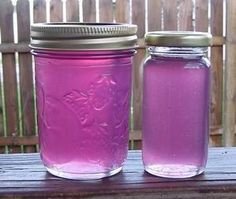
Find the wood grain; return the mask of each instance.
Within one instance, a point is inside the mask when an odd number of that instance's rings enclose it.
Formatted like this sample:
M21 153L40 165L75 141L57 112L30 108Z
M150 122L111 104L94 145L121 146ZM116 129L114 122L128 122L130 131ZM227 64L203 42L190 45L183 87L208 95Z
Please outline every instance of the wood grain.
M115 21L118 23L129 23L130 21L130 1L126 0L125 1L123 0L116 0L115 9Z
M4 118L3 112L3 108L2 93L2 89L0 91L1 91L0 96L0 138L3 137L4 137L4 131L3 116ZM0 146L0 154L3 153L5 153L5 144L4 146ZM2 85L0 86L2 87Z
M69 1L67 0L66 3L66 21L69 22L78 22L80 21L79 14L79 4L78 0L69 0Z
M142 0L133 0L132 3L132 23L137 25L138 26L138 30L137 34L138 38L143 38L145 33L145 2Z
M191 0L179 0L179 25L178 29L181 31L192 31L193 29L193 4Z
M19 134L18 121L18 116L17 93L16 70L15 55L15 53L2 53L3 75L4 90L5 100L6 118L7 136L12 137L18 136ZM10 0L3 0L5 1L0 1L0 16L1 34L1 38L2 42L6 43L10 42L14 42L13 21L13 6ZM20 152L21 148L18 146L8 146L9 152L11 153Z
M61 0L50 0L50 22L62 22L63 20L63 5Z
M137 52L134 57L133 68L133 118L134 116L133 121L134 121L133 126L134 130L141 129L142 129L142 91L143 67L143 63L145 55L145 49L138 49ZM145 2L142 0L133 0L132 3L132 23L138 25L138 31L137 35L139 39L140 38L144 37L145 31Z
M83 0L83 21L86 22L96 22L96 1L94 0Z
M38 154L22 154L0 155L0 197L17 198L141 198L155 198L159 199L184 198L184 199L191 198L198 199L202 198L207 199L220 199L225 198L230 199L234 198L236 191L236 158L236 148L214 148L209 150L209 154L208 163L204 174L193 178L181 179L169 179L156 177L144 172L141 157L141 151L129 151L128 158L124 166L123 171L116 175L102 180L88 181L65 180L60 178L55 177L47 173L41 162Z
M226 43L226 56L225 77L225 81L224 86L225 84L224 93L225 91L224 98L224 120L223 124L224 128L224 144L227 146L236 146L236 141L234 138L235 133L236 129L235 127L236 117L236 22L235 24L236 18L236 14L235 9L236 5L236 1L232 0L228 0L227 3L227 21L226 28L227 26L226 35L227 40Z
M160 31L162 28L161 22L162 20L162 1L160 0L148 0L148 4L147 8L148 14L147 12L148 18L148 31Z
M142 85L143 81L143 64L146 51L143 49L138 49L136 54L135 55L133 65L133 107L133 126L134 130L138 130L142 129L142 93L143 93L142 89L143 89Z
M1 85L0 90L0 138L5 136L4 129L4 108L3 93L2 95L3 91L3 85L1 81L0 83L0 87ZM5 153L5 146L0 146L0 153ZM2 65L2 61L0 61L0 65Z
M211 48L211 58L212 70L211 89L212 93L211 108L211 125L222 125L222 109L223 87L223 44L222 46L218 46L214 47ZM211 34L214 36L222 37L223 35L223 1L221 0L212 0L211 3L211 18L210 22L211 28Z
M208 23L209 25L208 16L208 1L204 0L195 0L195 29L196 31L200 31L207 32L208 30Z
M34 23L39 23L46 22L46 1L44 0L34 0L33 11L33 19Z
M19 53L19 74L20 78L21 108L21 117L23 128L23 135L35 135L35 114L34 105L33 82L33 76L32 61L32 57L30 53ZM17 9L18 37L18 41L21 42L29 42L30 40L30 15L29 10L30 12L29 1L27 0L18 0L17 3ZM36 147L34 146L25 146L24 149L25 152L36 152Z
M113 8L113 4L112 0L99 0L99 22L113 22L113 12L114 14Z
M36 135L25 135L21 137L0 137L0 146L13 145L24 145L26 150L25 151L25 152L29 152L28 147L31 151L32 148L34 149L30 152L35 152L35 144L36 146L38 143L38 136ZM34 133L33 131L32 134ZM33 145L34 147L32 147Z
M164 22L164 30L167 31L173 30L177 30L177 7L178 3L177 5L177 0L164 0L163 2Z

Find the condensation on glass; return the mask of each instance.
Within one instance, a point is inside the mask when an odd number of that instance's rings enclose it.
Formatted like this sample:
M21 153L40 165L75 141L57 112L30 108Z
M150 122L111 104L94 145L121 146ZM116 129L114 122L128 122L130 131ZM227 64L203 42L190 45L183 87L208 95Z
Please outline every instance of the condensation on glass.
M207 160L208 146L209 122L209 96L210 74L210 63L206 56L208 46L211 44L211 35L199 32L151 32L146 34L145 38L150 56L146 60L144 64L143 107L143 159L145 170L150 173L157 176L173 178L182 178L191 177L200 174L204 171Z
M116 174L121 170L127 155L128 145L130 98L131 81L132 59L137 38L136 35L137 27L134 25L120 24L82 23L45 23L41 24L34 24L31 28L31 35L32 39L31 46L35 61L37 108L40 149L41 158L47 170L51 173L57 176L72 179L97 179Z

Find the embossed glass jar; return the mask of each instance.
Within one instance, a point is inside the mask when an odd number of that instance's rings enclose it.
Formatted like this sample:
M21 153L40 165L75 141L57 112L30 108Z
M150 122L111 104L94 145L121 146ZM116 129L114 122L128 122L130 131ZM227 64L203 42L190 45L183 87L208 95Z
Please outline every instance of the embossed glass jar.
M127 155L128 146L129 116L132 61L135 45L137 39L136 34L137 29L136 25L125 24L77 23L46 23L42 24L34 24L31 28L31 35L32 39L31 46L35 61L36 87L38 118L38 124L40 144L40 152L42 161L49 172L57 176L72 179L97 179L116 174L121 170Z
M150 56L146 60L144 65L143 124L143 159L145 170L151 174L163 177L176 178L183 178L198 175L204 171L207 159L208 146L209 112L209 94L210 72L210 63L206 56L208 46L211 44L211 35L206 33L192 32L151 32L146 34L145 38Z

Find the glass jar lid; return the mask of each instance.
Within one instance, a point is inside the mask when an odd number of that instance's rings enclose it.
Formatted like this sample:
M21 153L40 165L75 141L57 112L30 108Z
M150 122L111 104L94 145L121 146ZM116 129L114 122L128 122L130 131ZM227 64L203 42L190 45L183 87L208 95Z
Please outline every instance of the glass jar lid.
M204 47L211 46L212 44L212 35L208 33L203 32L183 31L159 31L155 32L148 32L145 36L145 41L148 46L152 46L175 47Z
M130 49L136 47L137 38L136 34L137 30L137 26L132 24L105 23L36 23L31 26L31 42L30 47L34 49L60 50L109 50Z

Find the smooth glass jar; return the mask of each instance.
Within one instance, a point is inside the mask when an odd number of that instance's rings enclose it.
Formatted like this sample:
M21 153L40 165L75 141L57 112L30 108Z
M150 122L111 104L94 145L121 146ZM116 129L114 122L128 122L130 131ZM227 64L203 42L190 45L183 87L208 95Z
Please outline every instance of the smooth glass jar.
M31 31L33 39L31 45L35 61L36 85L38 120L41 158L47 170L54 175L61 177L72 179L97 179L116 174L121 170L127 155L128 144L130 97L132 61L136 39L136 26L131 25L113 24L36 24ZM122 39L127 41L121 44ZM60 39L56 36L61 34ZM52 35L52 32L58 34Z
M144 64L143 108L143 161L145 170L151 174L162 177L177 178L183 178L195 176L203 172L206 166L208 149L209 119L209 102L210 68L210 63L206 56L207 51L207 47L211 42L211 36L205 33L179 32L155 32L146 35L146 41L149 46L148 50L150 55L146 60Z

